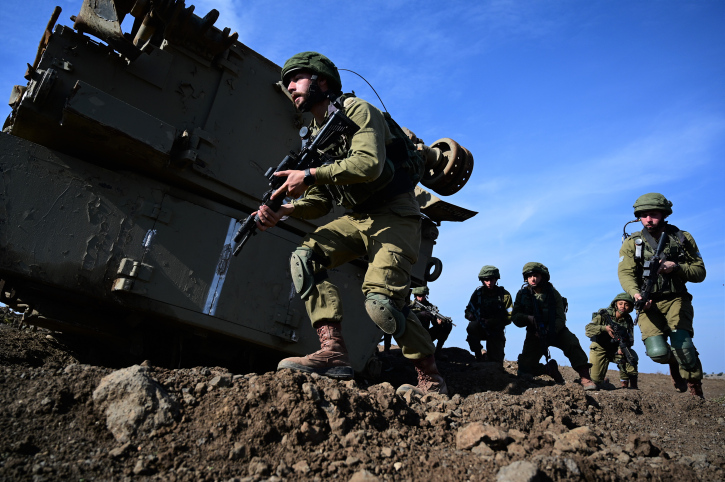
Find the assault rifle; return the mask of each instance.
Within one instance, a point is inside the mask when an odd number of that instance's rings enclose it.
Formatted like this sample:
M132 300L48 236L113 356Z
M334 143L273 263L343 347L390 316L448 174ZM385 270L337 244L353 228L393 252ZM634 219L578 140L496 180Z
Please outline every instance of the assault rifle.
M449 323L456 327L456 325L452 322L452 318L444 316L439 312L438 308L434 305L427 306L421 303L417 300L414 300L414 305L418 308L422 310L430 312L432 315L438 319L440 319L445 323Z
M663 231L661 235L654 255L651 259L644 262L644 270L643 275L644 281L640 292L641 298L634 303L634 309L639 313L651 298L651 293L657 282L659 276L658 272L662 264L666 259L663 253L665 242L667 238L667 234Z
M633 345L633 341L627 328L620 324L614 322L611 317L607 315L605 318L607 325L611 327L614 335L613 342L616 342L619 346L620 350L630 365L637 369L638 361L636 354L629 348Z
M272 194L283 185L287 178L286 176L275 176L274 173L289 170L302 170L318 167L324 164L326 156L319 151L328 147L344 135L351 135L358 131L359 127L345 115L338 101L336 99L333 103L338 109L329 118L323 127L314 137L310 137L309 128L303 127L300 131L300 136L305 142L301 150L297 155L293 150L286 156L276 168L271 167L266 171L265 176L269 183L270 189L264 193L261 203L274 211L278 211L284 202L284 196L280 195L272 199ZM247 217L241 224L234 237L235 247L233 253L236 257L250 237L256 234L259 217L256 213Z

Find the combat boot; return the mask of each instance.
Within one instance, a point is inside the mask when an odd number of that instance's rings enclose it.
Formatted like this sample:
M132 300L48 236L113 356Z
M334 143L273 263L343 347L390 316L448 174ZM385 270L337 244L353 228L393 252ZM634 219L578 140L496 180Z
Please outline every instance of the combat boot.
M630 384L629 388L634 390L638 390L638 377L636 376L630 376Z
M482 348L479 352L476 352L476 361L481 362L487 362L488 360L488 355L486 350Z
M679 365L673 356L669 363L671 379L676 390L681 393L687 391L688 385L686 381L682 377L679 372Z
M630 386L630 380L620 380L620 389L628 389Z
M423 358L413 361L418 377L418 384L415 386L408 384L401 385L396 391L397 395L402 395L411 390L420 396L430 393L448 394L446 382L439 372L436 365L434 355L430 355Z
M559 370L557 362L553 359L550 359L545 366L545 373L553 379L555 383L565 385L565 381Z
M310 373L314 373L332 378L345 380L353 378L354 373L350 363L347 349L342 335L340 322L328 322L318 324L317 331L321 346L321 350L303 357L292 357L281 360L278 365L277 370L285 368Z
M704 398L701 381L695 381L693 382L687 382L687 385L692 396L695 397Z
M585 366L581 368L576 370L580 377L580 382L582 386L585 391L597 390L597 386L590 378L589 371L588 367Z

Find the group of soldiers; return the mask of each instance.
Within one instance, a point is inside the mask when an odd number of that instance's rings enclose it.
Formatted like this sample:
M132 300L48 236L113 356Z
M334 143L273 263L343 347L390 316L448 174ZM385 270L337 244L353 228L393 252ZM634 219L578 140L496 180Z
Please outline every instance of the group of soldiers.
M291 256L290 267L295 287L303 301L320 341L320 350L307 356L286 358L279 363L278 369L286 368L341 379L354 377L341 327L343 312L338 288L330 280L326 271L365 255L369 263L362 285L367 315L389 337L394 337L403 354L416 367L418 385L402 385L397 392L448 393L447 385L437 366L435 357L453 327L427 302L428 287L413 288L414 299L409 302L411 268L417 261L421 235L421 214L414 193L415 150L381 111L353 94L343 94L338 68L326 57L316 52L302 52L285 61L281 79L298 111L312 113L311 130L314 136L332 114L341 110L358 128L354 134L344 135L324 152L332 162L304 170L281 171L274 174L287 179L272 196L293 198L275 211L265 204L255 213L258 230L270 229L287 215L307 219L325 216L335 204L346 208L346 213L309 234ZM564 383L555 361L549 357L549 346L560 348L576 370L585 389L596 389L603 381L609 361L619 360L621 379L631 388L637 388L637 373L632 364L621 361L623 346L611 342L615 337L611 322L627 327L631 347L633 324L630 314L638 302L639 322L648 356L658 363L669 364L676 389L702 397L702 368L693 342L692 303L684 282L701 282L705 276L704 264L691 235L665 222L673 204L659 194L648 194L639 198L633 208L645 228L625 241L620 252L619 277L625 292L615 297L610 306L596 313L586 332L593 339L589 362L575 335L566 328L566 301L551 284L548 268L540 263L527 263L523 269L524 286L518 291L514 303L508 291L496 285L501 276L497 267L485 266L478 275L483 285L475 290L466 309L468 343L477 360L504 363L505 327L511 322L528 330L523 349L518 358L519 376L549 375L558 383ZM644 299L640 291L643 276L661 236L666 236L666 261L660 265L656 286Z
M465 311L468 344L477 360L504 364L505 327L511 323L528 330L522 352L518 357L518 375L526 377L547 374L558 383L564 382L555 360L550 357L549 347L553 346L562 350L580 377L580 382L585 390L595 390L609 382L605 377L609 363L615 362L619 368L620 388L638 389L638 354L633 350L635 322L630 314L638 307L638 320L647 354L653 361L668 365L675 390L682 392L689 390L693 396L703 397L702 384L703 372L697 351L691 339L694 335L692 297L687 291L686 282L702 282L706 274L704 264L693 236L664 221L672 212L672 203L659 193L650 193L639 197L634 204L634 213L645 229L626 237L621 248L618 271L619 281L625 291L615 296L608 306L593 313L592 321L585 326L585 335L591 340L589 361L576 336L566 326L567 302L552 285L548 268L541 263L531 262L524 265L522 273L525 284L518 292L513 303L510 293L497 284L501 274L495 266L485 265L478 276L482 284L475 290ZM648 293L642 292L649 269L656 269ZM659 266L651 265L662 240ZM542 356L548 361L544 364L540 363ZM481 347L484 339L487 347Z

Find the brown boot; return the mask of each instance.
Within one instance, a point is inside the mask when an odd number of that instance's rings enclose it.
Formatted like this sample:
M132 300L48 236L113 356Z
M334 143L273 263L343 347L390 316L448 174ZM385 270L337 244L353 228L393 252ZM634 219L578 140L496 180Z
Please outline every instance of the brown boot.
M590 379L589 368L584 366L576 370L580 377L580 382L582 386L585 391L597 390L597 385Z
M550 359L545 366L545 373L551 377L555 383L565 385L565 381L559 370L557 362L553 359Z
M630 385L629 388L634 390L638 390L638 377L636 376L630 376L629 383L630 381Z
M407 391L412 390L420 396L430 393L448 394L446 382L439 372L436 365L434 356L430 355L423 358L413 361L418 377L418 385L415 387L409 384L401 385L396 391L397 395L402 395Z
M687 382L687 385L692 396L695 397L704 398L701 381L695 381L693 382Z
M628 380L620 380L620 389L628 389L630 385L630 381Z
M676 391L683 393L683 392L687 391L688 387L687 383L682 377L679 372L679 366L676 360L672 357L669 363L670 371L671 378Z
M321 350L303 357L292 357L281 360L278 365L277 370L285 368L310 373L315 373L335 379L352 379L354 373L349 361L348 352L342 335L340 322L327 322L318 324L317 331L321 346Z

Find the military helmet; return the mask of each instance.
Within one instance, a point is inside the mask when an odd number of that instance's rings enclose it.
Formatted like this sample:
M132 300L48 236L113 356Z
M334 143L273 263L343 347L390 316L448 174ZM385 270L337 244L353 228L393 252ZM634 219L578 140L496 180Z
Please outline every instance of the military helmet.
M630 293L619 293L612 301L609 305L613 308L617 308L617 301L625 301L629 304L630 308L634 307L634 298L633 298L628 294Z
M550 281L550 275L547 267L541 263L535 262L529 262L524 265L522 272L524 281L527 281L527 274L532 272L536 272L541 273L544 277L544 281Z
M483 278L489 278L500 279L500 275L499 270L495 266L489 265L484 265L480 271L478 276L479 280L483 282Z
M661 193L649 193L641 196L636 200L633 206L634 210L634 215L639 218L641 212L650 211L662 211L666 217L672 214L672 207L673 203L665 198Z
M429 288L426 286L420 286L422 287L418 287L412 288L411 292L415 295L422 296L427 296L429 293Z
M286 61L282 69L281 75L282 81L285 86L289 84L289 80L292 74L299 70L306 70L325 77L331 90L335 92L342 91L341 80L338 69L332 61L325 56L319 53L311 51L299 53L293 56Z

